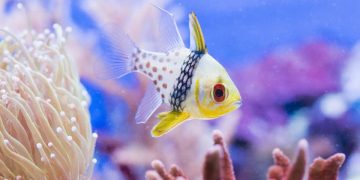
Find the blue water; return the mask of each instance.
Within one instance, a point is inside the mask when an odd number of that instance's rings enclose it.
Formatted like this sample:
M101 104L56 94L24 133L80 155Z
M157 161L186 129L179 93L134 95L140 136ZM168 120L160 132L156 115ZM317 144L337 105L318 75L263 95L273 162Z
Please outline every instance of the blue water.
M187 12L195 11L200 21L208 48L212 55L216 58L228 64L236 62L243 63L251 58L264 54L279 46L297 44L300 42L315 39L319 39L336 43L345 47L352 47L357 40L360 39L360 22L358 18L360 14L358 7L360 7L360 1L354 0L300 0L296 1L286 0L225 0L221 1L213 0L207 0L206 4L202 1L188 1L176 2L170 5L180 6ZM78 4L85 2L80 0L70 1L70 16L75 24L84 31L94 30L98 31L98 26L92 18L91 15L86 13ZM16 5L15 1L10 1L6 4L5 11L9 11ZM186 26L188 22L186 18L178 24ZM189 44L189 40L185 38L186 44ZM180 32L183 34L188 33L188 28L185 32Z
M360 15L360 1L354 0L300 0L296 1L288 0L277 1L273 0L225 0L221 1L213 0L207 0L205 5L203 1L185 1L177 4L184 7L188 12L192 11L196 12L203 29L209 51L212 55L220 60L226 59L225 63L243 62L250 57L256 57L269 51L279 46L297 44L304 41L315 39L319 39L332 42L347 47L352 47L357 40L360 39L360 22L358 18Z

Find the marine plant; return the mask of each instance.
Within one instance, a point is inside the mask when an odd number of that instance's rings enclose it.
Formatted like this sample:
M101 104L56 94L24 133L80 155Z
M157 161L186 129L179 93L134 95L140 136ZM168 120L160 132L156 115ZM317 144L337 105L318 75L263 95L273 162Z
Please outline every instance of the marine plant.
M67 27L65 31L56 23L53 30L47 29L42 33L38 33L33 30L25 30L18 35L13 34L9 29L1 29L0 56L0 146L0 178L8 179L90 179L96 159L93 158L97 134L92 132L88 107L90 100L87 92L81 84L74 63L65 50L66 37L71 29Z

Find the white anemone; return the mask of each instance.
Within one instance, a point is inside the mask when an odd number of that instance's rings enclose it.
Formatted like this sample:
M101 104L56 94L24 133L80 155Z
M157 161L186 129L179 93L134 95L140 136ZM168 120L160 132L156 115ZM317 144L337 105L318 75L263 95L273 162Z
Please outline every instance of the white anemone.
M18 35L14 35L8 30L1 30L0 55L0 178L8 179L90 179L94 163L93 154L97 135L92 133L88 109L89 97L86 91L79 81L79 76L74 66L74 62L70 60L64 48L66 40L66 34L59 25L55 24L54 31L46 30L41 34L27 29Z

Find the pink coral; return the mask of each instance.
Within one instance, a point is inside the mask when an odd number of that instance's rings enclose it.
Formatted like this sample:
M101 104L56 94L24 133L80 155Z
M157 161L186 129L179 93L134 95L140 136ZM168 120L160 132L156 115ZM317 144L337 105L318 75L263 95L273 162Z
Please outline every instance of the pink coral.
M308 152L308 144L306 140L301 140L298 146L299 150L293 164L290 160L281 150L277 148L273 150L274 165L268 168L267 180L302 180L305 176L309 180L337 180L338 172L345 159L345 155L341 153L338 153L325 160L321 158L316 158L308 169L306 168ZM213 137L214 144L206 154L203 166L203 179L210 180L234 180L235 176L230 157L223 139L222 133L219 131L214 131ZM160 160L156 160L151 163L151 165L154 170L150 170L146 172L146 179L151 180L166 179L164 180L188 179L182 170L176 165L172 165L169 171L167 171L164 164Z
M273 154L274 162L275 164L268 169L267 180L302 180L305 176L309 180L336 180L337 178L339 169L345 160L345 155L341 153L338 153L332 156L325 160L321 158L316 158L308 169L307 171L306 167L308 146L306 140L301 140L299 143L299 150L294 163L292 163L286 155L282 151L278 149L274 149ZM308 172L308 174L305 173Z
M205 160L203 166L203 179L212 180L222 179L227 180L235 180L235 177L233 169L232 162L225 144L224 140L223 135L218 129L213 132L213 140L214 144L212 148L206 153ZM170 179L168 180L177 179L187 179L182 170L176 165L172 165L168 173L162 162L158 160L152 161L152 167L155 169L146 172L146 178L150 180L159 179Z

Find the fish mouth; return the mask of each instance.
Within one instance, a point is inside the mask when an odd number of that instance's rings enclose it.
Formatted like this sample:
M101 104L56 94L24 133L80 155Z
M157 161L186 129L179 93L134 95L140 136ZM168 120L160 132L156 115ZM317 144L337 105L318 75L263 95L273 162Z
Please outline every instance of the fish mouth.
M237 108L240 107L242 105L242 101L240 100L236 101L232 104Z

